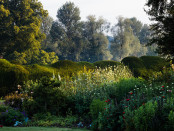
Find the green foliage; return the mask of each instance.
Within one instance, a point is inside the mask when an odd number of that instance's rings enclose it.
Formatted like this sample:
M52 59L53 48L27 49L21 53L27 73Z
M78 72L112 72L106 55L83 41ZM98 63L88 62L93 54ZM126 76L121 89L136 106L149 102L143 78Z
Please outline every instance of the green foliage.
M106 102L104 101L102 101L98 99L95 99L91 102L90 107L90 113L92 117L92 120L96 120L98 117L99 113L103 113L104 111L105 105L106 107Z
M0 96L3 96L7 94L16 90L17 89L17 85L19 84L21 85L24 81L28 80L28 77L29 73L23 66L19 65L12 64L6 60L4 59L0 59L0 86L1 84L0 91Z
M133 118L134 122L135 126L134 124L136 130L147 130L151 128L151 123L155 116L155 115L157 108L157 102L153 103L151 102L146 103L144 106L142 106L136 110L135 109L135 113Z
M147 80L151 78L151 77L157 73L159 72L155 72L155 71L151 69L142 68L138 68L134 70L134 74L137 74L135 76L137 77L141 77Z
M47 16L47 11L43 9L43 7L41 3L35 0L34 1L22 0L15 1L7 0L2 0L0 1L1 7L2 8L0 8L3 13L4 14L0 16L1 23L0 24L0 39L1 47L0 54L7 58L11 60L15 60L15 58L19 63L21 59L25 64L26 62L23 58L25 55L27 58L27 62L31 62L31 58L35 58L31 56L36 54L37 54L40 48L40 44L42 40L45 36L41 32L40 30L41 18ZM13 53L17 55L19 57L16 59L16 56L13 56Z
M59 69L62 68L68 69L69 68L73 68L73 69L77 68L77 63L69 60L61 60L53 64L52 65L52 66Z
M5 126L13 126L14 125L16 121L23 122L24 120L24 114L19 111L12 108L7 109L4 113L3 111L0 115L0 122Z
M108 44L109 44L107 37L104 35L104 31L107 31L110 26L108 22L104 19L101 17L97 19L94 15L90 15L87 17L87 21L83 23L83 36L85 40L85 45L81 54L82 56L82 61L86 61L93 62L101 60L111 60L112 58L112 56L108 48Z
M53 67L59 70L57 71L59 72L61 77L65 77L66 78L71 77L75 74L78 74L76 73L84 68L84 67L75 62L68 60L61 60L51 65L51 67Z
M157 56L143 56L139 58L143 61L143 63L146 68L146 69L150 69L154 71L162 71L163 67L167 66L168 65L170 64L164 60L166 59L161 58Z
M142 75L144 76L145 73L143 72L146 72L146 70L142 60L136 57L132 57L134 56L130 57L125 57L121 62L125 65L129 67L134 74L135 77L141 76L141 73L143 73Z
M152 0L148 0L146 3L147 8L146 12L150 17L151 20L154 21L152 25L151 24L151 29L153 33L151 35L149 45L156 44L158 45L157 50L158 53L162 55L169 56L173 57L174 55L174 47L171 45L173 45L174 37L174 26L173 21L174 17L173 6L173 1L171 0L168 1L164 0L157 0L159 1Z
M89 106L93 99L98 99L103 100L108 98L111 97L113 98L115 92L113 92L115 83L114 85L112 82L119 82L121 79L126 78L130 78L133 76L132 75L129 70L126 67L122 66L116 66L112 71L112 67L109 67L105 69L101 69L101 68L94 70L86 70L85 67L83 71L79 71L76 76L72 77L73 78L69 80L62 81L62 84L61 89L65 91L69 97L70 103L74 103L72 104L68 104L72 106L70 107L73 111L74 112L80 115L83 115L89 112ZM107 85L110 84L110 86Z
M110 67L114 67L115 65L115 67L119 65L122 65L120 62L107 60L108 61L104 60L102 61L98 61L93 63L93 65L97 67L98 69L99 67L103 69L104 68Z
M150 79L148 78L150 77L154 74L160 71L162 71L162 70L164 66L168 66L170 64L164 60L166 59L163 59L157 56L143 56L139 58L135 57L127 57L122 60L122 63L127 66L132 70L130 71L133 71L135 77L142 77L146 79Z
M89 62L83 61L81 61L77 63L80 67L84 67L84 66L88 69L93 69L94 68L94 64Z
M82 27L81 29L80 15L80 11L78 7L77 8L73 2L66 2L59 10L58 8L57 15L58 21L53 22L50 32L53 42L56 42L57 44L58 51L58 55L60 59L66 59L70 60L79 61L80 59L80 54L84 45L83 40L81 36L82 35L81 33Z
M35 80L39 79L44 76L52 77L55 69L52 68L47 66L43 66L36 64L32 65L24 66L29 72L29 79L31 80Z
M104 110L103 112L99 112L98 118L92 122L91 129L95 130L99 130L103 131L108 130L120 130L120 126L117 121L119 120L119 115L120 115L118 106L114 105L113 102L113 100L112 102L109 98L108 100L105 100L106 106L105 105Z
M137 68L145 68L143 61L137 57L131 56L133 57L125 57L122 61L122 63L129 67L132 71L133 70Z
M15 94L10 94L6 96L5 97L5 104L11 107L15 108L22 109L23 105L22 106L23 102L24 100L25 102L25 98L26 100L28 96L26 95L28 94L23 94L13 93Z
M37 113L39 114L35 114L33 117L32 121L26 124L29 126L37 126L46 127L50 126L49 127L53 126L64 127L72 127L76 126L76 125L78 121L77 117L73 116L68 116L64 117L58 116L54 116L49 113Z
M38 50L37 52L33 53L30 51L28 51L20 53L16 51L14 51L14 53L10 56L13 57L11 61L12 63L19 64L24 64L22 65L29 64L33 64L35 63L44 65L49 64L50 64L54 63L58 61L58 57L55 54L55 52L47 52L43 50Z
M22 106L23 111L24 109L28 115L28 117L32 117L33 115L34 114L38 112L38 103L34 100L32 99L34 98L28 97L30 98L26 99L25 100L22 104L23 108Z
M112 28L112 32L114 37L114 41L111 44L111 52L113 55L113 60L115 60L119 61L126 57L131 56L141 56L146 54L147 50L147 48L142 46L139 39L140 35L140 30L141 32L142 26L143 24L135 18L127 18L119 17L118 19L118 23ZM146 37L145 39L147 39Z
M174 124L173 126L174 120L174 114L173 110L171 110L168 116L169 123L170 129L174 129Z
M126 97L127 93L135 89L136 88L141 88L145 82L143 79L137 78L133 78L129 79L124 79L117 83L115 89L115 97L117 101L118 102L119 102Z
M0 105L0 110L1 114L2 112L6 112L6 110L7 110L11 107L6 106L3 104L4 105Z
M37 104L37 112L51 112L53 114L58 114L62 112L62 113L66 113L64 110L66 102L66 97L63 92L59 89L60 84L56 84L58 83L54 80L51 80L51 79L47 77L43 77L39 82L38 86L35 87L33 91L33 96L32 94L33 99Z

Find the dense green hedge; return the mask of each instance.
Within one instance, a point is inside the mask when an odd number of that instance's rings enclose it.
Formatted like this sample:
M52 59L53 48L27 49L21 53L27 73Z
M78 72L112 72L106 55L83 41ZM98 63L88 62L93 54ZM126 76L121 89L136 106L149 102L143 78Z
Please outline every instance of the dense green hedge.
M94 66L98 68L98 67L102 68L106 68L110 66L114 67L113 66L121 65L121 63L116 61L106 60L102 61L98 61L93 63Z
M169 64L169 62L168 62L164 59L157 56L143 56L139 58L131 56L132 57L127 57L122 60L122 63L130 68L132 72L133 72L135 77L139 77L140 76L147 79L148 78L153 75L154 72L158 72L162 71L162 70L164 66L168 66Z
M83 68L84 66L88 69L93 69L94 68L94 64L89 62L83 61L77 63L79 66Z
M22 84L24 80L25 81L29 79L28 78L29 73L23 66L19 65L12 64L6 60L4 59L0 59L0 68L1 66L0 71L0 96L3 96L8 93L16 90L18 84Z
M129 67L134 74L135 77L141 76L141 74L140 69L141 71L144 70L145 72L146 69L142 60L136 57L132 56L128 57L125 57L121 62L125 65Z
M69 60L61 60L51 65L53 67L58 69L62 68L66 69L71 68L76 68L78 66L77 63Z
M150 69L154 71L162 71L163 67L169 64L170 63L166 62L166 60L157 56L143 56L139 58L143 61L143 63L146 68L146 69Z
M102 67L100 68L105 68L111 66L116 66L122 64L127 65L133 72L135 77L139 77L140 76L144 78L147 78L153 74L153 72L161 71L164 65L169 64L163 59L159 57L149 56L144 56L139 58L135 57L127 57L122 60L122 63L114 61L98 61L94 63L84 62L85 61L79 62L75 62L68 60L61 60L53 64L47 66L34 64L35 65L27 65L23 66L21 65L13 64L4 59L0 59L0 88L0 96L3 96L10 92L14 91L17 89L17 85L23 83L23 81L40 79L41 77L46 76L53 77L54 73L56 77L59 73L61 77L70 77L74 75L79 71L84 69L84 65L87 69L92 69Z
M69 77L70 75L70 77L77 73L78 71L82 69L82 67L80 66L75 62L68 60L61 60L49 66L52 67L56 68L61 76L62 77Z
M24 66L26 70L27 69L29 72L29 76L27 77L31 80L35 80L39 79L44 76L47 76L52 77L54 72L55 72L56 69L54 68L52 68L48 66L43 66L35 64L33 65Z
M128 57L125 57L121 62L125 65L129 67L130 69L139 68L145 68L145 66L142 60L136 57L132 56Z

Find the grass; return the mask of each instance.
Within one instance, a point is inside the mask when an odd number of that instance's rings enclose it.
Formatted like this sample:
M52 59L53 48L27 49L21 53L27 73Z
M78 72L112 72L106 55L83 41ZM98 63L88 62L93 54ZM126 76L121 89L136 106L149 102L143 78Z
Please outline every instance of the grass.
M78 129L64 128L49 127L2 127L4 128L0 128L0 131L71 131L69 130L76 131L90 131L86 129Z

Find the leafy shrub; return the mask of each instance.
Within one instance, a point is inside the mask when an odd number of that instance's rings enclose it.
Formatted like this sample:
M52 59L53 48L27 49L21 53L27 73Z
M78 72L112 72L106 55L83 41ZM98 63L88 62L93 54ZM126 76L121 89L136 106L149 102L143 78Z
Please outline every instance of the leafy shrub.
M98 118L94 120L93 121L91 127L91 129L96 130L106 131L107 130L120 130L120 124L118 122L120 113L119 112L119 107L115 105L114 106L113 100L112 102L109 98L109 100L105 100L106 106L105 105L104 110L103 112L99 112Z
M136 111L135 109L135 112L134 117L133 117L135 129L138 130L146 130L151 129L152 126L150 125L153 123L151 123L155 116L157 109L157 102L153 103L151 102L146 103L144 106L139 107Z
M24 100L26 101L23 102L23 110L26 111L26 112L30 118L35 114L40 111L37 109L39 109L39 105L38 104L35 100L34 101L32 97L29 98Z
M77 73L77 76L71 77L73 78L69 81L62 81L61 90L62 90L67 93L72 104L70 104L71 106L70 108L78 114L84 114L89 112L89 106L93 99L99 99L103 100L105 99L113 96L112 89L113 91L112 87L110 88L108 88L107 84L115 82L119 82L122 78L131 78L132 76L129 69L123 66L118 66L113 69L112 71L112 67L110 67L106 69L102 69L100 68L92 71L88 70L84 70ZM109 97L108 95L109 93Z
M158 83L161 82L159 83L165 82L163 83L168 83L168 85L171 85L174 81L174 65L172 64L172 60L170 63L170 66L166 67L165 66L161 72L157 72L153 73L153 74L150 78L149 80L153 83L156 82L154 83Z
M22 81L27 81L28 79L29 72L22 66L20 65L11 64L11 63L4 59L0 59L0 86L1 84L0 89L0 97L3 96L7 95L7 94L16 90L17 89L17 85L20 84L20 85L24 82Z
M24 120L24 116L25 118L24 114L19 111L12 108L7 109L4 113L3 111L0 115L0 121L3 125L8 126L13 126L14 125L16 121L23 122Z
M0 113L4 112L10 108L9 106L1 105L0 106Z
M134 70L134 74L137 74L137 76L141 77L147 80L151 77L156 73L158 73L150 69L140 68L138 68Z
M64 127L76 127L78 121L77 117L73 116L68 116L64 117L51 115L50 113L37 113L39 114L35 114L32 119L33 120L29 122L28 121L27 126L39 126L46 127L50 126L53 127L51 126Z
M173 110L171 110L168 116L169 124L169 125L168 129L173 130L174 128L174 124L173 126L174 120L174 114Z
M6 96L5 97L5 104L14 108L22 109L22 105L24 100L28 98L28 96L29 95L25 94L12 93Z
M117 100L119 102L127 96L129 92L135 89L136 88L141 88L145 82L143 79L137 78L132 78L130 79L124 79L117 83L115 90L115 97Z
M63 92L59 89L60 84L56 84L58 83L56 81L51 79L47 77L43 77L39 82L38 86L35 87L33 91L33 99L37 104L38 107L37 112L51 112L53 114L59 114L62 110L62 113L65 113L64 110L66 102L66 97Z
M94 99L90 105L90 113L92 117L93 120L97 119L100 111L100 113L103 113L104 111L104 109L106 105L106 102L104 101L102 101L98 99Z

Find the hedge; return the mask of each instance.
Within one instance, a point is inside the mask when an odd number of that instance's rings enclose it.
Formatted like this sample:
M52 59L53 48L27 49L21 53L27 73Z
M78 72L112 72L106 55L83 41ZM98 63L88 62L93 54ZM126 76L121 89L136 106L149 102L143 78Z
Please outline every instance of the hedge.
M11 92L16 90L18 84L22 84L23 82L28 80L28 77L29 73L23 66L19 65L12 64L6 60L4 59L0 59L0 68L1 66L0 71L0 96L3 96Z

